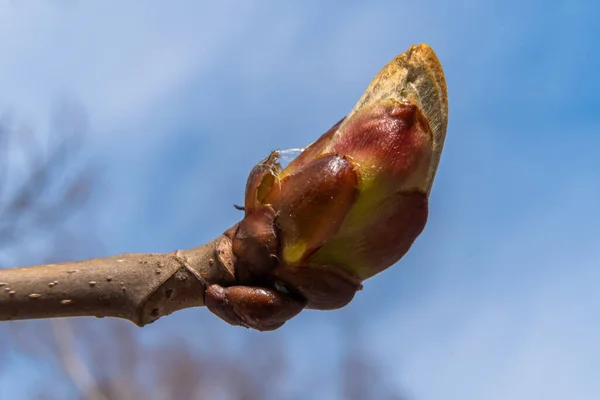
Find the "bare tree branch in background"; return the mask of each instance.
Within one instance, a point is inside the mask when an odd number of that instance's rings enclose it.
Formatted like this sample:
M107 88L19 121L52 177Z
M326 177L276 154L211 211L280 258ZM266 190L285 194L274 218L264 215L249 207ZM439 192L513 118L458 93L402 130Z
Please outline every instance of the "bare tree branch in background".
M81 144L82 136L87 129L87 123L84 111L79 107L69 103L56 110L56 124L67 126L57 119L70 118L68 131L57 132L58 127L52 127L46 145L25 126L15 126L7 115L0 119L0 249L5 251L17 244L25 244L24 236L55 229L73 215L87 200L91 190L90 180L94 177L89 164L79 168L71 162L76 160Z
M76 351L73 345L76 340L70 325L67 321L61 319L57 319L51 321L59 359L64 370L67 374L80 393L87 393L90 400L107 400L110 399L100 392L98 385L84 362Z

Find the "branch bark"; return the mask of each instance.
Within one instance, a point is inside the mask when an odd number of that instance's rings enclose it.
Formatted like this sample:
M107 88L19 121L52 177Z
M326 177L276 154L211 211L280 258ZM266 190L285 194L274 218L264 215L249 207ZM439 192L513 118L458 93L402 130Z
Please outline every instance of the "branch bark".
M203 306L206 287L211 284L230 285L235 282L230 240L223 235L202 246L164 254L127 254L67 263L53 264L0 270L0 321L81 316L112 317L127 319L141 327L171 313L185 308Z

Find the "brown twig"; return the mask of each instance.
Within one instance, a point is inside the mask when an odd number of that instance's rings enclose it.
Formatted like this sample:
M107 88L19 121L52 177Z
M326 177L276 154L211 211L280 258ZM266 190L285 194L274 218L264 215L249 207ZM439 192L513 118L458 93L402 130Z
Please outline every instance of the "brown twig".
M141 327L177 310L204 305L204 293L207 284L228 285L235 281L232 269L231 247L228 237L222 236L208 244L187 250L163 254L127 254L74 262L0 270L0 321L80 316L114 317L127 319Z

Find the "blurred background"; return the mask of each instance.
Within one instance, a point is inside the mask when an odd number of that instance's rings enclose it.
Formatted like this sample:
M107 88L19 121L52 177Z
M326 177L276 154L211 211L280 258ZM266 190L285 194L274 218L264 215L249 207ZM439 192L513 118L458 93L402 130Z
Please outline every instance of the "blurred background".
M364 290L344 309L333 312L305 311L274 333L258 333L228 326L204 309L183 310L139 330L127 321L94 318L4 323L0 324L0 399L487 399L600 399L600 226L599 221L600 71L600 3L589 1L373 1L367 2L193 1L150 1L0 0L0 268L135 252L163 252L192 247L214 238L242 216L232 205L241 203L246 177L252 166L274 149L302 147L315 139L350 110L380 68L411 45L423 42L433 46L445 68L450 98L450 117L445 148L432 194L429 223L407 256L394 267L367 281Z

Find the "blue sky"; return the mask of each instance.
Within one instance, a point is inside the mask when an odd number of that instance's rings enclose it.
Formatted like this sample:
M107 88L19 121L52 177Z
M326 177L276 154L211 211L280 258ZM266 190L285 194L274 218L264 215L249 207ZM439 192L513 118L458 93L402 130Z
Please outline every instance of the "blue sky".
M44 136L53 105L62 99L73 99L85 106L90 128L85 158L101 164L102 182L86 215L75 221L82 228L91 223L103 247L88 256L135 252L158 252L195 246L216 236L241 217L231 204L241 202L247 171L272 149L298 147L309 143L351 109L379 68L414 43L427 43L435 49L444 67L449 88L450 118L445 148L431 198L430 223L408 255L394 267L369 281L351 305L335 313L306 312L271 336L283 340L300 373L314 367L326 374L341 350L338 344L346 329L357 329L363 347L384 367L390 385L404 389L416 399L591 399L600 397L600 268L599 184L600 102L599 6L590 1L455 1L287 2L179 1L176 5L158 1L93 2L49 1L0 2L0 110L10 110ZM157 341L184 324L217 324L206 310L188 310L161 320L139 335ZM10 380L20 364L15 360L15 371L5 376L3 396L15 395L24 381ZM234 343L249 332L224 326L220 331Z

